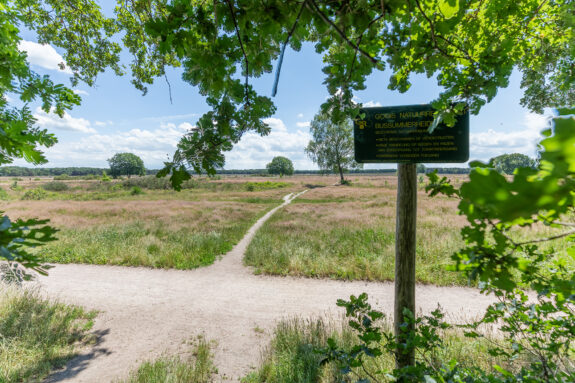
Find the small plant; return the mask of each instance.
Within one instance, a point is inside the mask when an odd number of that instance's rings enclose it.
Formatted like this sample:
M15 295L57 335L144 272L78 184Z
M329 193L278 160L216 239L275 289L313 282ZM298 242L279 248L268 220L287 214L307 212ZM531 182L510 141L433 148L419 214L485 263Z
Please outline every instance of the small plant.
M0 200L7 200L9 197L7 191L2 188L0 188Z
M213 375L216 370L213 361L209 343L201 336L198 342L194 347L192 356L186 358L165 356L153 361L144 362L136 371L132 372L127 380L122 381L122 383L163 383L167 382L182 383L209 383L214 381Z
M111 180L111 178L107 175L106 171L104 171L102 172L101 181L104 182L110 182Z
M64 191L69 189L68 185L66 183L58 181L52 181L41 186L44 190L58 192Z
M139 195L144 194L143 190L139 187L137 186L135 186L131 189L130 194L134 196L135 195Z
M35 189L30 189L25 192L21 198L23 200L42 200L46 198L49 194L44 189L40 188L33 188Z
M16 191L20 191L24 189L22 187L18 185L18 181L16 180L14 180L10 187L11 190Z

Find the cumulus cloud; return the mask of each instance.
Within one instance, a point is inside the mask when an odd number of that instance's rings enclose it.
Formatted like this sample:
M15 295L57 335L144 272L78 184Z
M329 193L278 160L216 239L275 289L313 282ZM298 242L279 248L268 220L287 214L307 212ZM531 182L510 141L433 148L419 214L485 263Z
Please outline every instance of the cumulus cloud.
M141 157L148 168L159 168L167 158L173 154L180 139L183 135L192 125L188 123L179 124L167 123L156 129L151 130L133 129L128 131L109 134L95 134L73 141L62 142L47 150L46 153L51 163L55 166L72 166L71 164L78 166L106 166L106 160L118 152L131 152Z
M49 44L39 44L31 41L21 40L18 45L19 49L27 53L27 59L30 64L39 66L46 69L60 71L68 74L72 74L72 72L66 65L62 56ZM63 63L64 69L59 68Z
M533 157L536 155L536 147L538 142L541 138L541 131L549 126L549 116L541 115L533 113L526 113L520 129L511 131L497 131L491 128L487 132L475 133L470 134L470 154L472 159L488 160L493 157L506 153L521 153Z
M311 121L307 121L303 122L296 122L296 126L300 128L309 128L311 123L309 122Z
M383 105L379 102L377 102L375 101L371 100L363 104L363 107L380 107Z
M234 149L230 152L226 153L226 169L240 169L244 168L261 169L276 156L284 156L293 161L295 169L312 169L316 167L306 156L304 149L308 144L311 138L308 130L299 129L295 131L289 131L281 119L274 118L264 120L271 126L271 133L267 136L263 137L251 132L244 135L239 143L235 145Z
M72 91L75 93L75 94L88 96L89 94L88 92L83 90L76 89Z
M66 112L62 118L55 114L51 113L47 113L37 106L34 116L37 120L36 124L43 128L78 132L85 133L96 133L95 129L91 128L91 122L83 118L75 118Z
M304 114L302 113L300 113L296 116L299 118L303 118L304 116Z

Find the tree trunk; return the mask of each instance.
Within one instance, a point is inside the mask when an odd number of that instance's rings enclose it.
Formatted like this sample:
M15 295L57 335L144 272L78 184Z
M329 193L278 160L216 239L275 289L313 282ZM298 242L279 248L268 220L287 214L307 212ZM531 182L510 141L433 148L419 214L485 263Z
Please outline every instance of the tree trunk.
M402 347L410 333L414 330L413 324L402 326L406 321L403 313L406 308L415 315L415 270L417 194L416 164L398 164L398 178L396 224L395 292L394 323L395 335L399 345L396 356L396 367L400 368L415 364L414 350L407 351Z
M343 169L339 163L338 164L338 168L340 176L340 184L343 184L344 182L344 180Z

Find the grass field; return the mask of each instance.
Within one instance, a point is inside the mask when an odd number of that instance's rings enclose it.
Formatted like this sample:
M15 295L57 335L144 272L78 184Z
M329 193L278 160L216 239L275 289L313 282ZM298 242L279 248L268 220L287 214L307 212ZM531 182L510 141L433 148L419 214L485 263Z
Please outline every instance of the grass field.
M212 377L216 369L213 363L210 344L201 336L193 347L191 355L186 357L174 356L164 356L152 361L147 361L141 364L138 369L132 372L128 378L116 383L209 383L213 381Z
M62 366L67 360L74 356L79 343L89 341L89 336L85 334L91 327L95 313L85 311L79 307L67 305L42 298L36 291L4 286L0 286L0 383L31 382L41 381L54 368Z
M257 272L273 274L344 279L392 280L394 276L396 178L392 176L352 177L352 186L329 186L313 188L277 214L258 232L246 253L245 263L256 267ZM445 266L450 263L450 255L463 245L458 233L465 221L457 212L457 201L440 197L430 198L425 195L422 182L418 196L417 257L417 278L420 282L444 285L465 284L465 279L460 275L444 271Z
M327 338L333 338L340 349L349 349L357 343L357 338L349 326L341 322L330 322L322 319L308 320L293 318L279 323L274 332L273 337L268 347L263 351L261 364L256 370L242 379L242 383L322 383L359 381L369 378L361 368L355 368L351 376L344 377L336 366L331 363L321 364L324 355L315 351L327 347ZM512 369L514 368L500 358L490 356L487 352L488 341L484 339L470 339L454 333L445 333L442 337L445 347L426 355L426 359L434 364L438 368L452 359L456 359L461 367L479 367L486 371L492 371L495 364ZM395 365L393 354L384 354L376 358L366 358L365 368L372 373L378 371L392 371ZM382 375L378 375L382 382L391 381ZM381 326L390 327L384 321ZM517 361L516 369L521 364Z
M392 175L349 176L352 186L339 186L337 176L251 177L196 178L187 182L182 193L170 190L167 180L153 177L137 177L109 182L96 180L0 179L1 209L13 217L30 217L51 218L51 224L61 230L58 234L59 241L52 243L43 250L46 260L52 262L109 264L187 269L208 265L238 242L253 223L268 210L281 203L281 198L288 193L309 189L306 193L278 212L260 229L247 251L244 263L255 267L257 273L343 279L390 280L394 278L396 176ZM463 245L459 232L466 220L457 214L457 200L440 197L429 198L424 191L425 178L418 175L417 278L419 282L443 285L463 285L467 283L463 275L445 271L445 267L451 263L450 255ZM548 227L522 231L521 238L554 233ZM452 176L456 185L465 180L467 176ZM565 264L575 268L575 260L565 256Z
M1 185L7 196L1 207L9 216L26 218L30 217L51 218L51 224L61 230L57 236L59 240L41 249L45 260L50 262L108 264L186 269L209 265L219 256L230 250L243 236L249 227L268 210L280 203L283 195L301 189L301 185L274 179L229 178L224 181L200 179L196 180L180 193L166 189L167 185L152 177L145 177L112 182L73 180L64 182L45 180L27 181L7 180Z

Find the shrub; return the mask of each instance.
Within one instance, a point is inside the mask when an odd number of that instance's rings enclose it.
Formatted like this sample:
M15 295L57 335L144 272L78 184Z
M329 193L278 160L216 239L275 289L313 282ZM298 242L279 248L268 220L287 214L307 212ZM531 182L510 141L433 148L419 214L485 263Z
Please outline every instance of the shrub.
M252 191L267 190L272 189L283 188L289 185L289 183L285 182L276 182L267 181L263 182L246 182L245 185L247 191Z
M2 188L0 188L0 200L7 200L8 198L8 193Z
M69 188L67 184L63 182L56 181L52 181L41 186L44 190L50 191L54 191L56 192L68 190Z
M44 189L38 188L33 188L35 189L31 189L27 190L21 198L23 200L40 200L45 199L48 195L48 194Z
M139 187L137 186L135 186L131 189L130 194L133 195L139 195L144 194L143 190Z
M131 178L123 180L121 184L123 187L128 188L139 187L137 188L152 190L166 190L171 188L171 186L168 178L158 178L154 176L145 176L143 177Z
M66 174L63 174L55 176L53 178L54 181L70 180L72 177L70 175Z

